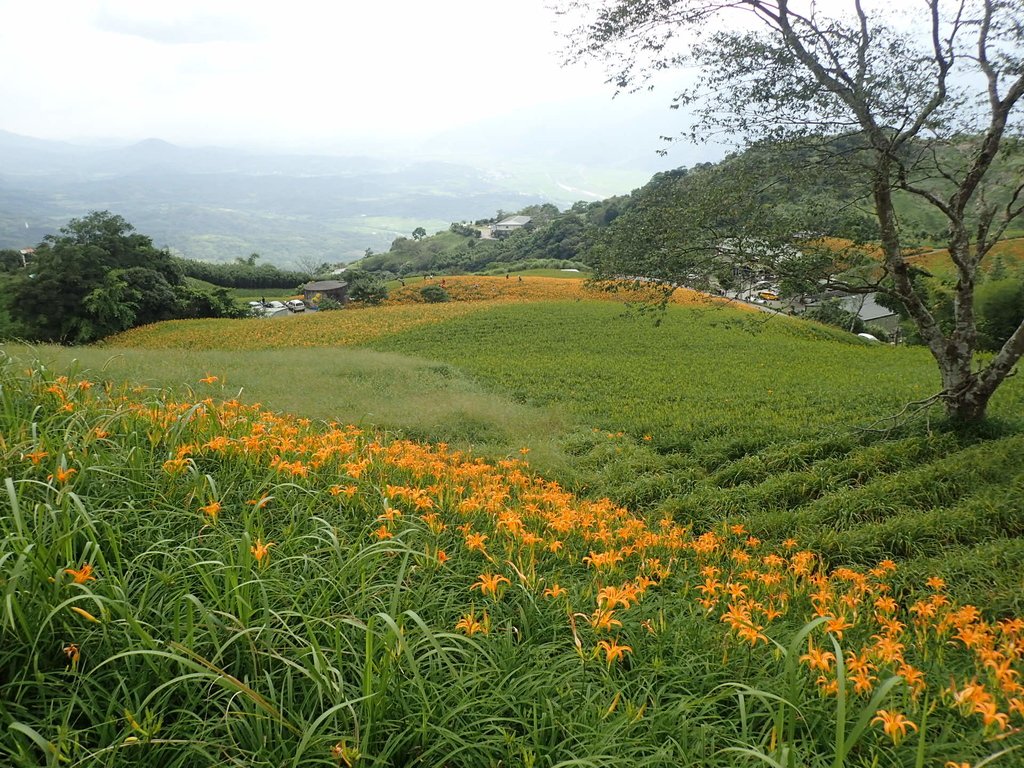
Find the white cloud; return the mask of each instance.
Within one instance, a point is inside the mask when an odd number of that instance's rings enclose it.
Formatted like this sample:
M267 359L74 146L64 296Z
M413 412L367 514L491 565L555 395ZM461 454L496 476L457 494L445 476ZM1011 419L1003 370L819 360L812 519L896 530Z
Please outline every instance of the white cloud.
M514 5L465 0L426 3L419 0L382 0L372 3L325 3L320 0L291 0L287 3L226 0L34 0L0 0L0 67L11 75L0 84L0 102L6 104L1 128L45 137L110 136L133 138L156 136L177 141L323 141L354 136L412 136L543 103L590 94L612 102L599 71L561 68L555 18L542 0L521 0Z

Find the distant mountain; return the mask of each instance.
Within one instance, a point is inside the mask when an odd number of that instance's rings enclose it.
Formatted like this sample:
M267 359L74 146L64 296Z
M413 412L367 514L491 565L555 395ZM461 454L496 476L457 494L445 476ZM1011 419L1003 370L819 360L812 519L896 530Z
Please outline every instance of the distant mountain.
M119 147L87 147L0 132L0 248L33 245L71 219L104 208L124 216L140 231L187 257L226 261L258 251L267 261L287 266L298 262L347 261L362 255L366 248L385 250L396 236L410 233L415 227L444 228L451 221L489 216L499 208L508 210L546 201L541 195L520 193L505 179L467 164L429 160L289 154L270 155L213 147L182 147L155 138Z
M89 211L108 209L127 218L140 231L185 257L228 261L255 251L279 266L325 261L350 261L367 250L386 251L393 239L421 226L431 232L446 228L451 221L474 220L548 201L564 209L578 200L596 201L640 187L657 171L721 157L721 148L668 145L658 137L675 129L679 116L652 98L638 120L637 102L622 110L607 110L607 104L570 99L566 101L446 131L417 143L408 142L371 152L351 152L335 145L330 152L262 152L214 147L180 146L154 137L137 143L95 142L89 145L44 140L0 131L0 247L25 247ZM667 158L657 153L668 146Z

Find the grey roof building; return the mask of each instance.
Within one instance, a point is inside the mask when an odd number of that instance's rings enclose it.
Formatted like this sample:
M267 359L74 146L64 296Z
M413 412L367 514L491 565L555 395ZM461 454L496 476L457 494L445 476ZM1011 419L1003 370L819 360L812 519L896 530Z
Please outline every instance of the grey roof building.
M507 218L491 226L491 230L492 236L498 237L507 235L529 225L531 221L531 217L519 215Z
M321 298L329 298L344 304L349 300L348 293L348 285L346 282L337 280L324 280L322 281L314 281L306 284L303 288L304 298L306 302L314 304Z

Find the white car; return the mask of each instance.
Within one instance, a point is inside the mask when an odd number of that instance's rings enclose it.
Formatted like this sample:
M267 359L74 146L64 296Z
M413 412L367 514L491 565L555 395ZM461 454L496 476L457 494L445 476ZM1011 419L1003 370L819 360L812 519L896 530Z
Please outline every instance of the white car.
M302 300L296 300L290 300L285 304L289 310L293 312L302 312L306 310L306 306Z
M279 301L271 301L263 303L262 314L265 317L271 317L276 315L280 315L287 312L287 308L285 304Z

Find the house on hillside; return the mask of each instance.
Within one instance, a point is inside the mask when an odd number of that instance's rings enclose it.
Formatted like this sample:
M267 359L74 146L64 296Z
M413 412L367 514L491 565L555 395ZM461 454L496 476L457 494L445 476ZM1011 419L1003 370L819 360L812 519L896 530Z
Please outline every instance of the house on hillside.
M315 306L323 298L329 298L342 304L347 303L349 299L348 293L349 287L347 282L336 280L324 280L307 283L303 288L304 299L307 304Z
M841 298L840 302L846 310L857 313L858 317L866 324L872 324L880 326L890 333L898 328L900 319L898 314L892 310L881 305L876 302L876 292L858 295L848 295Z
M490 226L491 236L495 238L505 237L513 233L529 226L531 218L527 216L512 216Z

